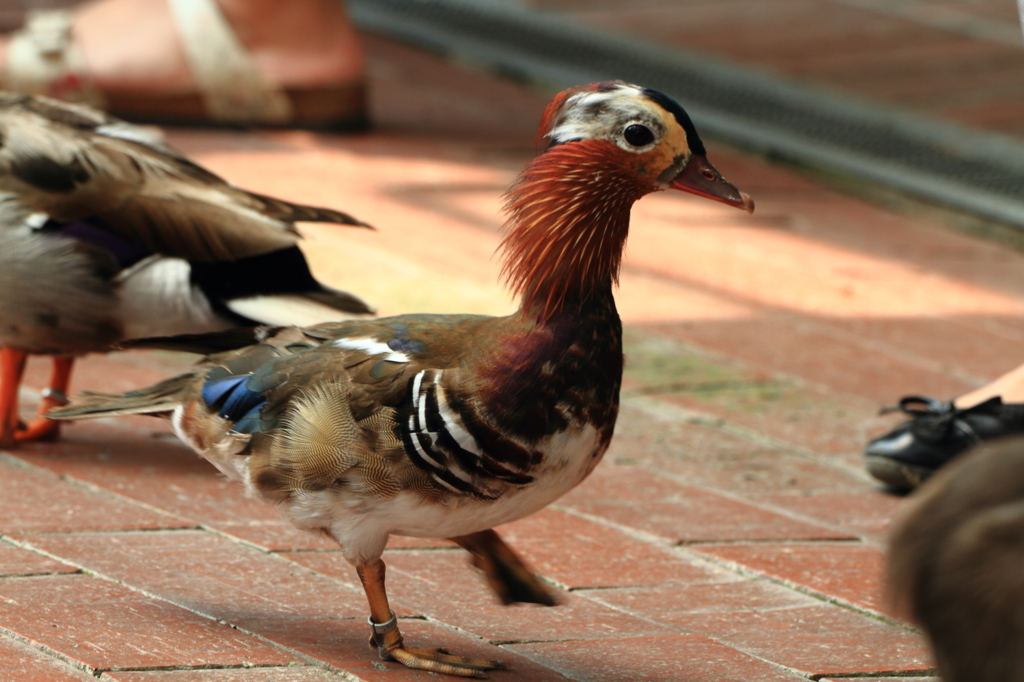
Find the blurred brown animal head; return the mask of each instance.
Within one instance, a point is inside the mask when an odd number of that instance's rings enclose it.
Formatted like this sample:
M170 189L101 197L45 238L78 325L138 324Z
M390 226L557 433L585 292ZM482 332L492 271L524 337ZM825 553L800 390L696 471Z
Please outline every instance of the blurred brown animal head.
M1017 437L986 443L946 467L919 488L897 522L891 538L888 574L890 591L897 605L923 627L930 641L943 682L1024 682L1024 438Z

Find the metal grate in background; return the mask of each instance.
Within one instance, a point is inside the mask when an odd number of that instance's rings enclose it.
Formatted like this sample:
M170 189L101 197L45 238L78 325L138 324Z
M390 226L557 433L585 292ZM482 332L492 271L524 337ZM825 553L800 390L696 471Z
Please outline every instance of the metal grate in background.
M485 66L510 76L555 89L585 82L618 78L664 91L685 106L701 132L762 152L867 180L1024 229L1024 144L1012 138L981 132L825 92L693 54L649 44L628 37L576 25L558 14L491 0L349 0L352 17L364 29Z

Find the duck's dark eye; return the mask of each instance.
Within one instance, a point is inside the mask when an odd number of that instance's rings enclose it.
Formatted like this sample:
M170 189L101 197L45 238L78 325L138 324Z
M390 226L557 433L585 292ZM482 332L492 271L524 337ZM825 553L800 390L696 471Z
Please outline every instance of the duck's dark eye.
M638 124L631 124L625 128L623 135L626 141L630 144L637 147L642 147L651 143L654 139L654 133L646 126Z

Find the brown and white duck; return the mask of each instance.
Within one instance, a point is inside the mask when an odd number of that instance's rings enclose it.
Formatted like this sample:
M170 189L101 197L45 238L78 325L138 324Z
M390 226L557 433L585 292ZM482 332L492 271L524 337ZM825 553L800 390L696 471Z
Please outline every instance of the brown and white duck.
M357 570L369 602L372 639L383 659L437 672L473 677L501 664L405 646L385 591L383 551L390 535L449 538L471 551L502 599L552 603L550 596L491 528L538 511L584 480L608 448L616 420L622 367L621 327L613 296L633 203L650 192L676 188L752 211L753 202L715 171L689 117L675 101L658 92L619 81L576 87L559 94L545 111L538 137L544 150L525 168L508 194L506 236L502 245L505 277L521 304L508 318L470 315L406 315L376 320L257 330L253 345L208 356L193 372L125 395L90 394L51 415L62 420L142 412L167 415L180 437L227 475L279 509L297 527L331 535ZM167 346L224 348L216 336L166 340Z
M157 131L125 123L93 109L43 98L0 93L0 430L0 444L55 435L57 423L39 417L25 428L18 419L17 402L22 374L28 354L54 355L54 371L39 412L63 403L75 356L104 351L127 338L209 332L257 324L303 324L373 315L369 306L353 295L325 287L313 278L297 245L296 221L315 221L365 225L343 212L294 204L238 189L162 142Z

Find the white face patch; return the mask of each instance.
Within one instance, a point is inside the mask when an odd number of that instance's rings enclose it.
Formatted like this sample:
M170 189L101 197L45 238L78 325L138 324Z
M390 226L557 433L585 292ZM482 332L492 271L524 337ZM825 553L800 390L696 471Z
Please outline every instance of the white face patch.
M570 97L563 106L558 118L547 136L556 144L585 139L609 139L624 150L639 153L647 151L656 146L666 132L665 125L654 103L650 102L639 88L629 85L615 85L612 89L602 92L583 92ZM645 126L652 134L651 141L639 146L630 143L623 132L632 125Z
M394 350L385 343L368 337L362 338L344 338L334 341L332 345L342 349L362 351L370 355L384 355L383 361L398 363L407 363L411 360L407 354Z

